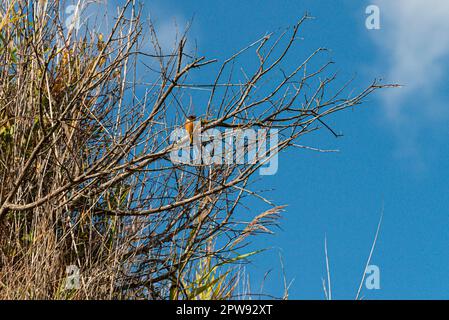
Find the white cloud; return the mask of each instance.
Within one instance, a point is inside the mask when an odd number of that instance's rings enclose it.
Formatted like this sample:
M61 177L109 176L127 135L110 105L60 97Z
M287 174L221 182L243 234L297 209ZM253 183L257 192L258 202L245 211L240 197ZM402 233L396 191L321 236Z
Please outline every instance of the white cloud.
M380 6L382 29L375 38L380 51L387 60L388 66L387 80L405 85L402 89L389 91L384 94L388 117L392 120L401 121L411 110L407 110L407 107L418 101L426 101L426 107L420 109L421 116L433 116L440 113L441 104L438 98L441 88L439 84L448 68L447 60L449 53L449 0L379 0L375 2Z
M430 98L438 96L438 85L444 75L444 70L447 66L444 59L449 57L449 0L394 0L377 0L381 11L382 31L376 39L380 51L388 60L389 68L387 76L388 81L393 81L403 84L405 88L384 94L388 109L388 116L393 119L404 115L407 100L416 98ZM432 101L432 106L423 111L432 113L436 101Z
M394 155L399 159L414 160L407 162L413 166L425 168L425 163L434 156L436 151L429 142L441 141L443 131L447 133L447 120L449 116L448 93L449 73L449 0L367 0L366 4L377 4L380 8L381 30L369 31L378 49L377 55L379 62L376 66L376 76L380 74L384 76L385 82L403 84L402 88L382 91L381 95L383 108L386 119L385 125L392 129L396 136L397 148Z

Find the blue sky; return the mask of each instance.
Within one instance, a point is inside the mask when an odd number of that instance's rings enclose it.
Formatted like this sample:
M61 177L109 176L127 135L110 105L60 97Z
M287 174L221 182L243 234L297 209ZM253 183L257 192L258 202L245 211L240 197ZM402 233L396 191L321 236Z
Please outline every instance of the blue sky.
M280 254L283 260L287 282L293 281L288 292L291 299L324 299L321 279L326 276L323 237L327 237L333 297L337 299L353 299L358 287L383 205L384 219L372 262L381 269L381 290L363 290L365 299L384 299L449 298L449 196L449 171L448 82L449 50L449 2L445 0L380 0L374 1L350 0L241 1L166 0L144 2L168 44L175 30L174 21L181 28L193 18L190 34L191 47L198 45L199 53L222 61L236 51L271 31L278 31L294 24L306 11L316 18L304 26L301 33L304 40L294 52L300 57L319 47L331 48L329 56L334 59L341 83L355 76L353 87L358 90L380 76L386 82L404 84L402 89L392 89L370 96L362 107L340 113L330 118L328 122L345 136L336 139L325 131L308 139L307 143L316 147L339 149L339 153L326 154L297 150L280 154L279 173L270 177L263 177L257 186L273 190L264 194L276 203L288 205L275 236L256 237L253 246L271 248L254 259L247 269L253 290L258 292L265 273L272 269L264 283L263 292L282 297L283 289ZM368 30L365 26L365 8L372 3L380 7L381 30ZM267 209L256 201L252 206L253 214ZM290 58L291 67L300 62Z

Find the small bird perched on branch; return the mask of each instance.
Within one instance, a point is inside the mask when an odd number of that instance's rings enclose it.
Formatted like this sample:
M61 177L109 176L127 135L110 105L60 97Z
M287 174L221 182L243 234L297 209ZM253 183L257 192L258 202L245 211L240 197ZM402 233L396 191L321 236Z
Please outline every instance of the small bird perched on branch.
M194 143L193 142L193 139L194 123L196 119L196 117L195 115L191 115L189 116L188 116L186 121L185 124L185 129L188 133L189 134L190 144Z

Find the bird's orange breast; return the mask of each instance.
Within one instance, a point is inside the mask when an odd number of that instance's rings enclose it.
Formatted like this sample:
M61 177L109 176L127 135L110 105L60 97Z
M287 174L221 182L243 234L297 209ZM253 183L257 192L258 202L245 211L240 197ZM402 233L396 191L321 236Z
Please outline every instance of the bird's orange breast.
M193 122L189 120L185 123L185 128L188 133L191 134L193 131Z
M189 120L187 120L187 122L185 124L185 128L189 135L190 143L191 145L193 141L193 129L194 125L193 121Z

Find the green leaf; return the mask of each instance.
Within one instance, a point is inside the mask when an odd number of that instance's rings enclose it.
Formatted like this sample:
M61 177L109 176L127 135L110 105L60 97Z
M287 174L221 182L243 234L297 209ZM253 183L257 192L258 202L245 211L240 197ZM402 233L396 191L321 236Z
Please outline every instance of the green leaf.
M202 293L203 292L214 286L220 279L221 278L217 278L210 283L208 283L198 288L193 289L188 298L191 300Z
M11 59L14 63L17 63L17 58L16 51L17 53L17 48L13 48L10 53Z

